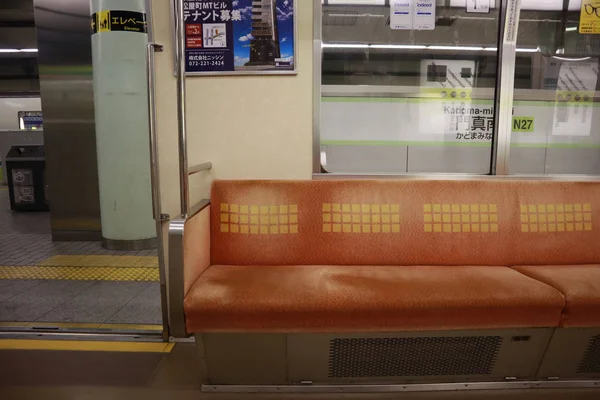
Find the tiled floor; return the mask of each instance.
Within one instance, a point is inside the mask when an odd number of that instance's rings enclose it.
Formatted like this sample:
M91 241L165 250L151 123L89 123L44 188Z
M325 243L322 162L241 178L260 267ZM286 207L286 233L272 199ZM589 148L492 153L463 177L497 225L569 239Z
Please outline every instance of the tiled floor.
M147 324L161 324L161 315L156 250L125 252L113 251L102 248L99 242L51 242L49 212L11 212L7 190L0 186L0 322L53 322Z

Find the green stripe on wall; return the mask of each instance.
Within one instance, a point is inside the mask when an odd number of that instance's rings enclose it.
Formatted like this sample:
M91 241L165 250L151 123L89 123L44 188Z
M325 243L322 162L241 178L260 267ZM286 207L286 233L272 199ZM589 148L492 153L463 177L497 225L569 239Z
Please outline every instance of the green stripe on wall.
M322 102L339 103L416 103L436 101L448 101L450 100L435 98L405 98L383 97L321 97ZM493 101L489 100L461 100L464 102L468 102L471 104L493 105Z
M491 142L444 142L422 141L362 141L340 140L322 140L320 145L326 145L339 146L343 145L352 146L420 146L437 147L441 146L456 147L491 147Z
M565 149L600 149L600 144L586 144L564 143L512 143L510 147L521 148L543 148L560 149L558 148Z
M423 141L363 141L341 140L322 140L320 145L339 146L410 146L433 147L491 147L491 142L445 142ZM512 143L510 147L519 148L552 148L575 149L600 149L600 144L585 144L563 143Z
M383 97L341 97L334 96L332 97L321 97L322 102L331 103L416 103L436 101L452 101L451 99L429 98L405 98ZM521 106L538 106L553 107L557 106L562 107L576 105L572 103L565 104L552 101L530 101L520 100L518 101L514 101L514 105ZM461 100L472 104L493 105L493 100L483 100ZM600 107L600 102L593 102L595 103L578 104L581 106ZM457 99L456 101L461 101Z

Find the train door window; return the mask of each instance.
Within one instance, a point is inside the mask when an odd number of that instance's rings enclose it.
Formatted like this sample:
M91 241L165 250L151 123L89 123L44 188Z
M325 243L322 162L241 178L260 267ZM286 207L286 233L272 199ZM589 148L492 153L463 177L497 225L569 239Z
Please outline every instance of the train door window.
M487 9L468 13L466 0L427 1L329 0L314 4L321 17L321 76L320 129L320 172L347 173L454 173L489 174L492 154L492 139L495 131L494 106L498 63L499 11L491 0Z
M510 174L600 174L600 99L598 89L599 81L598 77L600 56L600 15L596 15L596 2L567 0L522 1L517 46L536 49L529 53L517 53L509 170Z

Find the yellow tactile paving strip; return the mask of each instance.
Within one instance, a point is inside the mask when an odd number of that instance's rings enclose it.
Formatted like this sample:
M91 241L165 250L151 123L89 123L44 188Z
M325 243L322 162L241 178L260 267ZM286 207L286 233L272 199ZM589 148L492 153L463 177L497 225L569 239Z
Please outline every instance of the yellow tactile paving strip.
M0 341L0 350L33 350L56 351L89 351L112 352L138 352L161 353L170 353L174 346L173 343L159 343L121 342L82 341L54 340L41 340L19 339L4 339Z
M159 272L158 268L98 267L44 266L0 266L0 280L13 279L29 279L52 280L90 280L113 281L132 281L155 282L159 282Z
M0 322L0 327L37 328L50 328L73 329L105 329L118 330L149 331L162 331L162 325L136 324L116 324L94 323L76 323L42 322Z
M158 258L154 256L117 256L95 255L57 255L46 259L36 266L0 266L0 280L15 279L66 280L86 280L159 282Z
M43 261L38 265L43 266L77 267L130 267L153 268L158 268L158 258L153 256L117 256L95 255L58 255L49 258Z

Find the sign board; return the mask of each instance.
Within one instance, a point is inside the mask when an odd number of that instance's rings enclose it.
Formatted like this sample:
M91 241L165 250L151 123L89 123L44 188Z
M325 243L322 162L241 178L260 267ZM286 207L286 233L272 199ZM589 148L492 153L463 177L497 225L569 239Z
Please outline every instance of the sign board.
M186 71L189 75L266 74L292 74L296 72L296 0L184 0Z
M392 0L390 3L390 25L391 29L396 30L409 30L413 29L413 0Z
M592 132L592 120L594 107L594 94L598 78L598 64L597 59L590 59L586 61L574 61L552 60L548 72L558 69L558 74L556 84L556 97L553 129L551 134L559 136L590 136Z
M413 24L413 28L416 30L435 30L436 14L436 0L416 0L415 2Z
M490 12L490 0L467 0L467 13L482 13L486 14Z
M92 34L115 31L128 32L147 33L147 18L145 13L126 10L104 10L93 14L91 24Z
M434 30L436 19L436 4L435 0L390 0L390 28L394 30Z
M580 19L579 32L582 34L600 34L600 0L582 0L581 5Z

